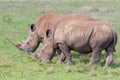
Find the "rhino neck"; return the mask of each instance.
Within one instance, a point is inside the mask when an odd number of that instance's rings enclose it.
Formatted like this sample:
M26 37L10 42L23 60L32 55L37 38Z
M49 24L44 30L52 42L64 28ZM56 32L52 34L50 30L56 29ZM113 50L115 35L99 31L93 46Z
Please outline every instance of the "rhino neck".
M57 46L54 39L55 32L59 25L59 23L63 20L61 20L59 21L55 24L51 30L52 30L51 38L51 42L52 46L54 46L55 49Z

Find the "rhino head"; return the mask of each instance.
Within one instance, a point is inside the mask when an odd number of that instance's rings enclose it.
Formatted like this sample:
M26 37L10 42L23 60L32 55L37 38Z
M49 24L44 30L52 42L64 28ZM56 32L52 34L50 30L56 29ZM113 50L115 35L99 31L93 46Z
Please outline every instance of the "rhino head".
M29 53L29 54L34 52L36 50L40 43L40 39L41 40L38 34L38 32L36 28L35 24L31 24L29 28L29 36L28 37L25 41L20 44L16 44L9 40L8 41L14 45L14 46L23 51Z
M49 28L46 32L46 36L44 38L44 45L39 54L36 55L36 59L37 57L40 61L45 62L50 60L54 57L56 49L54 47L54 43L53 39L52 32Z

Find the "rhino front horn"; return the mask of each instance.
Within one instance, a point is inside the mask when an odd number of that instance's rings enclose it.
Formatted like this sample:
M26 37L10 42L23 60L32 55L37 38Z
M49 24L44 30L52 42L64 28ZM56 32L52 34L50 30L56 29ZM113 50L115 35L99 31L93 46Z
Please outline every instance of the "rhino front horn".
M6 38L7 41L17 48L21 50L20 45L22 44L16 44L10 40L11 39Z

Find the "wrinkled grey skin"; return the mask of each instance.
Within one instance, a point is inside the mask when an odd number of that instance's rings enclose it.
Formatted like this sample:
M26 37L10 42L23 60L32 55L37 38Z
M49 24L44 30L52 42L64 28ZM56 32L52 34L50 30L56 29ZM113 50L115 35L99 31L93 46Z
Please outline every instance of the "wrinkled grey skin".
M106 61L105 66L110 66L112 63L114 59L113 54L114 51L115 53L115 47L117 43L117 34L111 26L105 23L97 21L82 21L78 19L72 20L68 20L66 19L56 24L52 29L53 30L48 29L48 31L46 33L46 37L44 39L44 46L41 51L37 56L42 62L44 62L52 59L55 53L54 53L56 49L60 49L61 53L62 51L60 63L63 59L63 57L66 57L67 63L68 65L72 64L72 60L71 56L70 51L73 50L83 53L88 53L92 52L92 57L90 61L87 66L90 66L96 62L100 61L100 56L102 51L105 50L107 54L106 57Z

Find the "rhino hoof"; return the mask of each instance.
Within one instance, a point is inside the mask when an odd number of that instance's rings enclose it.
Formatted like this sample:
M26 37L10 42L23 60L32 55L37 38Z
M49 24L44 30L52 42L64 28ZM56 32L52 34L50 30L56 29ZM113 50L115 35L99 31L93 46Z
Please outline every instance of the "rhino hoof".
M63 64L65 63L61 61L57 61L56 65L57 64Z
M72 65L72 62L67 62L67 65Z
M85 66L88 68L92 66L92 65L93 64L89 63Z

